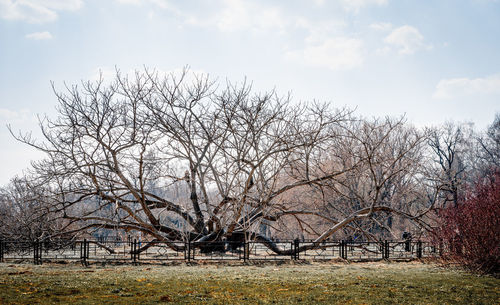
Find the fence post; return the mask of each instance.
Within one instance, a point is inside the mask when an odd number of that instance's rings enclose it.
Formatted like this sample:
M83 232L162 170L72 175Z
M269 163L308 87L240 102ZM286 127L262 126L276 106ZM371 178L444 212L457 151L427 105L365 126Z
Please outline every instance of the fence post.
M347 244L345 240L342 240L340 246L340 255L342 259L347 259Z
M191 259L191 245L190 240L188 240L185 247L185 260L186 258L189 263Z
M33 259L33 264L36 265L37 263L37 259L38 251L37 247L38 245L36 241L34 241L33 246L33 250L34 258L33 256L34 261Z
M39 264L42 265L42 255L43 247L43 243L39 241L39 254L38 256L39 260Z
M84 239L83 250L83 262L84 266L87 266L87 248L88 246L87 241L88 240Z
M405 242L405 250L406 252L410 252L411 250L411 240L409 239L408 238Z
M137 241L135 238L132 243L132 257L133 265L136 265L137 263L137 252L136 254L137 248Z
M41 265L42 263L42 257L41 259L42 253L42 244L37 238L33 244L34 263L36 265Z
M384 242L383 253L384 251L383 256L384 259L389 259L389 243L386 239Z
M243 254L243 258L245 263L247 262L249 255L249 245L247 241L244 241Z
M87 260L89 256L89 243L86 238L85 240L84 238L83 243L81 243L80 250L81 264L86 267L88 266L88 262Z
M4 262L4 252L5 250L4 245L4 241L0 240L0 262Z
M90 241L87 241L87 249L86 258L86 262L87 266L89 265L88 258L89 260L90 246Z
M142 243L143 243L141 239L139 239L138 243L137 241L136 250L136 259L139 263L140 259L140 253L141 253L140 249L142 245Z
M294 242L294 251L295 255L294 258L295 260L299 260L299 243L300 243L299 239L295 239Z
M420 259L422 258L422 241L418 240L420 241L417 241L417 258Z

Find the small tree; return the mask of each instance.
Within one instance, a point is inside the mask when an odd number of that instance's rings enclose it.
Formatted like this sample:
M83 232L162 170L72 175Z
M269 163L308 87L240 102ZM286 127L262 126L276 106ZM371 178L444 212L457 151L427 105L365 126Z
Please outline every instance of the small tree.
M478 180L476 184L472 189L468 191L462 203L456 206L451 206L441 211L442 223L437 232L437 237L445 248L444 257L471 269L488 273L498 273L500 270L500 173L498 170L493 174Z
M0 188L0 239L9 240L19 240L30 241L47 239L54 236L68 238L74 237L70 234L64 234L67 229L67 221L60 219L57 211L50 211L49 200L47 196L47 189L33 177L27 175L13 178L7 186Z

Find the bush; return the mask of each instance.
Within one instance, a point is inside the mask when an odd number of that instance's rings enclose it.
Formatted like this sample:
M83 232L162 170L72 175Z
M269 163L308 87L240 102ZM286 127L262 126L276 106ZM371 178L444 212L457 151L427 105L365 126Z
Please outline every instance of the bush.
M456 262L470 269L481 272L498 274L500 265L500 172L497 172L486 177L478 180L474 186L466 193L465 197L456 207L451 206L441 211L441 218L442 222L436 233L436 235L444 248L443 257Z

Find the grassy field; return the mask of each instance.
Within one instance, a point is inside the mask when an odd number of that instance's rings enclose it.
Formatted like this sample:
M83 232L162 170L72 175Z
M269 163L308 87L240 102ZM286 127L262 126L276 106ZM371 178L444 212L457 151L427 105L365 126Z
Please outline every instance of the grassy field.
M447 270L432 264L379 262L346 264L342 263L262 265L232 266L223 265L131 266L94 266L83 268L76 265L45 265L41 266L0 264L0 304L35 304L39 303L84 304L107 304L111 303L140 304L168 303L177 304L294 304L298 303L309 304L478 304L500 304L500 280L490 277L481 277L457 270Z

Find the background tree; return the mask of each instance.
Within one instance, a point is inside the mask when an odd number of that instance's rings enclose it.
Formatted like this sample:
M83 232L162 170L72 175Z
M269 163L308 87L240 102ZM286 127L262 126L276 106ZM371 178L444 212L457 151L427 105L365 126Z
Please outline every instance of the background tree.
M500 168L500 114L497 113L493 122L488 128L485 135L478 138L478 141L480 145L480 150L479 157L481 161L483 167L483 171L495 171L495 168Z
M460 198L463 194L464 187L466 182L466 171L471 169L474 166L468 157L468 152L473 150L473 131L471 126L467 124L458 124L449 122L440 127L434 128L429 130L428 144L433 153L434 165L429 171L429 175L441 189L440 200L443 206L450 204L457 206Z
M401 238L401 232L415 227L408 221L412 221L424 226L423 217L434 203L434 198L426 196L426 189L421 186L425 177L422 176L422 166L426 135L406 123L404 118L397 119L385 118L386 119L358 120L345 127L346 134L341 144L333 153L340 154L340 163L336 165L343 169L352 168L349 172L330 181L325 189L325 195L326 211L333 217L340 219L354 219L349 227L349 234L353 239L363 235L370 239L386 237L397 239Z
M46 239L64 230L65 225L63 221L56 220L53 213L49 213L49 208L46 203L50 200L47 196L46 190L35 183L32 176L24 176L12 179L10 184L0 190L0 238L4 240L19 240L30 241Z

